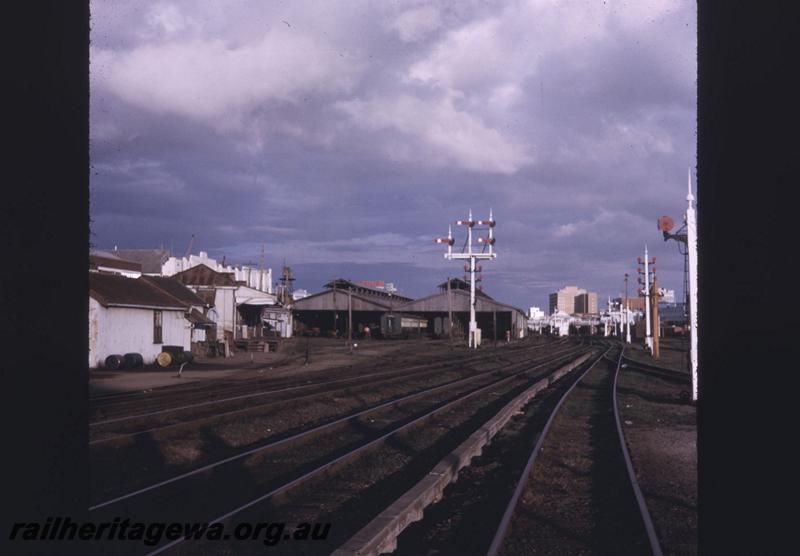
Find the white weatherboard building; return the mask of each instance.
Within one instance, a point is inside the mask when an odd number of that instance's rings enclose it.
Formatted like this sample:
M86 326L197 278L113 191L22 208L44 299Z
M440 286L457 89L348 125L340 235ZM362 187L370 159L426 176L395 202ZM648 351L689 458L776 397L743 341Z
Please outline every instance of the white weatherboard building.
M201 264L175 274L173 278L189 288L209 306L213 307L219 340L223 339L222 335L226 331L233 334L239 322L236 306L236 293L239 288L231 273L221 273Z
M165 345L180 346L185 350L190 350L192 325L185 316L190 307L146 280L130 278L120 275L91 272L89 276L89 349L88 360L90 368L102 367L107 356L115 354L138 353L142 355L145 364L152 364Z

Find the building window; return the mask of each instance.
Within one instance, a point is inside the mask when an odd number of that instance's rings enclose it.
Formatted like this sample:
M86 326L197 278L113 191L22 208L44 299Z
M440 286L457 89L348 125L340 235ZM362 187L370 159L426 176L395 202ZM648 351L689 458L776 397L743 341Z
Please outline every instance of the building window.
M154 311L154 338L153 343L159 344L162 343L162 311Z

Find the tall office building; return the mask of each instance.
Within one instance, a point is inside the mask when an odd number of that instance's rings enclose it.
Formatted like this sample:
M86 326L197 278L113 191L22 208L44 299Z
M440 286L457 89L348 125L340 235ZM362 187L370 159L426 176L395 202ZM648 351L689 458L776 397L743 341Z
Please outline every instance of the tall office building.
M581 293L575 296L574 303L575 313L580 314L598 314L598 297L596 292L587 292L585 293Z
M591 312L597 313L597 294L575 286L567 286L560 290L549 295L549 314L553 314L556 308L560 311L570 314L582 312L586 313ZM584 307L593 307L593 311L579 311L576 307L576 303L579 303L578 298L581 294L590 296L585 301Z

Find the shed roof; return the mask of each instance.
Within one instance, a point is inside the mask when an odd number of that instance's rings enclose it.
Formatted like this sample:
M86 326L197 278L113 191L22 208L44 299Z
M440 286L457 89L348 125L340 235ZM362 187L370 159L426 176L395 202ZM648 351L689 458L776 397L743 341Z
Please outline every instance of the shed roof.
M122 307L147 308L187 311L189 306L148 281L114 274L106 274L89 272L89 295L105 307L115 306Z
M429 312L448 312L450 305L448 301L446 291L441 291L426 297L401 304L394 308L398 311L411 312L421 314ZM527 318L525 311L516 307L499 302L486 295L476 297L476 311L480 312L501 311L516 311ZM469 311L470 292L462 289L451 290L453 311L460 312Z
M348 292L339 290L337 295L332 288L331 290L326 291L315 294L293 301L293 310L298 311L324 311L331 310L346 311L348 308ZM380 312L392 309L388 299L362 295L355 293L351 293L352 311L378 311Z
M323 287L333 290L334 286L339 290L351 290L354 292L370 296L401 301L410 301L412 298L391 292L386 291L373 288L344 279L335 279L323 285Z
M164 263L169 259L170 255L169 250L163 249L120 249L110 252L119 257L126 260L141 263L141 272L151 274L160 274Z
M450 290L466 290L468 293L470 290L470 284L466 281L459 278L449 278L450 286ZM485 293L480 289L476 288L476 296L480 297L484 297L489 299L493 299L492 297ZM445 292L447 291L447 286L448 282L447 280L436 287Z
M122 270L126 270L138 272L142 272L142 267L140 263L123 259L109 252L93 250L90 253L89 257L90 267L95 269L101 266Z
M277 304L277 296L245 285L240 285L235 294L236 303L242 305L273 305Z
M183 303L189 305L196 305L203 306L208 304L185 285L179 281L171 277L159 276L142 276L141 279L145 280L174 297Z
M194 286L202 286L229 287L236 288L237 286L233 273L220 273L203 264L200 264L183 271L176 274L172 277L185 285Z

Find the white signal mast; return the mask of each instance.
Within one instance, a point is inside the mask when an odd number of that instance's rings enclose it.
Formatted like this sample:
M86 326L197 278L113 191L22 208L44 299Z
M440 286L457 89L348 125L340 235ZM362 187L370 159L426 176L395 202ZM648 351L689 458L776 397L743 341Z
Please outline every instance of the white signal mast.
M672 239L686 245L686 252L680 251L685 257L685 287L687 291L690 346L690 362L692 378L692 401L696 402L698 398L698 307L697 298L698 294L697 275L698 256L697 251L697 233L696 210L694 204L695 198L692 192L691 168L689 169L688 180L688 190L686 198L688 205L684 217L684 226L675 233L670 233L674 224L670 217L661 217L658 222L658 228L663 232L664 240Z
M637 261L638 265L644 265L644 270L638 268L639 274L644 274L644 281L640 276L638 282L644 286L644 290L640 290L640 296L645 296L645 315L646 319L645 336L645 345L652 355L653 347L652 328L650 306L650 273L655 271L655 269L650 269L649 265L655 263L656 258L649 259L647 247L645 243L645 257L643 262L641 257L637 257Z
M686 212L686 219L689 277L689 310L690 332L690 353L692 372L692 401L696 402L698 398L698 379L697 375L698 361L698 334L697 279L697 234L695 209L693 205L694 197L692 193L691 174L690 168L688 180L688 193L686 198L688 205Z
M476 279L475 275L476 269L476 260L490 260L496 258L493 248L495 241L493 230L496 223L493 217L492 210L490 209L489 219L475 221L470 210L468 219L456 221L455 225L467 226L468 232L466 251L462 249L462 253L454 253L452 249L454 242L452 234L452 227L448 227L448 238L436 238L435 243L447 244L448 250L444 257L451 260L469 259L470 285L470 309L469 348L477 348L479 341L475 310L476 297L475 290ZM483 244L483 250L479 252L473 250L473 229L476 225L488 230L488 237L478 237L478 243ZM488 245L488 252L485 251Z

